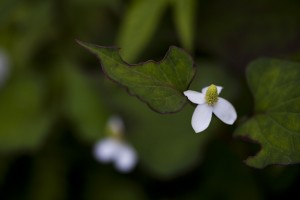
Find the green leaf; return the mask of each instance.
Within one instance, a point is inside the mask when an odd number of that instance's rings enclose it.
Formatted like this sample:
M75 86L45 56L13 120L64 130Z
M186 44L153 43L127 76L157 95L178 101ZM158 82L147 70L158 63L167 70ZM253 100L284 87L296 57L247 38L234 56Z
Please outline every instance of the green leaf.
M44 107L45 103L44 93L45 89L41 83L35 76L24 73L20 76L16 76L11 79L3 90L0 91L0 119L1 123L0 130L0 151L13 151L23 149L34 149L38 147L45 138L48 132L50 125L52 124L53 118L52 114L47 112Z
M174 10L175 25L176 25L181 42L185 48L189 50L193 50L194 36L195 27L196 27L194 22L195 18L196 5L197 1L193 0L173 0Z
M93 53L100 59L103 71L109 78L126 87L129 93L136 96L150 106L154 110L160 113L170 113L179 111L186 103L186 99L183 94L183 93L188 87L195 74L194 64L192 58L185 52L181 49L173 46L171 47L162 61L158 62L150 61L134 65L130 65L123 61L119 54L119 50L115 48L102 47L85 43L79 43Z
M261 149L258 154L253 157L248 158L246 161L247 164L254 167L261 168L271 164L290 164L300 162L300 87L300 64L298 63L274 59L260 59L253 62L249 65L247 73L248 83L254 96L255 106L255 115L244 124L237 129L234 135L237 137L245 137L257 142L261 145Z
M126 14L121 26L120 33L117 40L117 44L122 47L126 47L122 52L122 56L128 61L133 61L139 56L142 51L150 41L151 38L157 28L163 13L167 6L168 0L140 0L138 1L133 1Z

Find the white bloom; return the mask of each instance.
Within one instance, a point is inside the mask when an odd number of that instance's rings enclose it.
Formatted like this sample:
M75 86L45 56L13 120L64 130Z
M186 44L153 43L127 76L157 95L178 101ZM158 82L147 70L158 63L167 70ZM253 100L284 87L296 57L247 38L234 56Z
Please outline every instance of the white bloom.
M9 70L9 64L8 59L5 53L0 49L0 88L3 85L6 80L8 76Z
M137 162L137 156L136 152L132 146L124 141L123 138L124 130L124 126L123 122L121 118L116 116L112 116L109 120L107 124L108 132L111 135L95 144L94 149L94 156L99 162L106 163L112 162L117 170L124 173L129 172L134 168Z
M109 137L102 140L97 143L96 144L94 148L94 155L96 159L100 162L107 163L112 162L116 168L118 170L125 173L130 172L135 166L137 162L137 156L135 151L129 144L119 140L112 137Z
M212 116L213 112L219 119L225 123L230 125L234 123L237 117L236 111L235 110L231 103L224 99L218 96L223 88L219 86L212 85L202 89L202 93L194 91L188 90L183 93L192 103L198 104L193 114L192 119L192 126L195 132L198 133L203 131L209 126Z

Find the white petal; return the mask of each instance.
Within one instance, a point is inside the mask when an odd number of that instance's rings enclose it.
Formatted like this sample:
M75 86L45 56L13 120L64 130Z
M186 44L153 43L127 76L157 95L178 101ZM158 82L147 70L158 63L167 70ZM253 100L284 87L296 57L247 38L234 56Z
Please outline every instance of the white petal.
M192 102L196 104L201 104L205 103L205 98L203 97L205 97L203 93L202 95L202 93L190 90L188 90L184 92L184 95Z
M221 120L225 123L230 125L234 123L237 118L237 114L235 110L235 109L231 103L224 99L219 97L218 100L218 101L213 107L213 113Z
M124 143L119 146L118 152L115 158L115 166L118 171L126 173L132 171L135 166L137 162L137 156L135 151L132 147L127 144Z
M195 110L192 117L192 126L195 132L198 133L203 131L209 126L212 116L212 107L207 105L208 104L200 104L202 105L198 105Z
M114 160L116 153L118 153L119 143L118 141L112 138L106 138L108 139L104 139L99 142L95 144L94 149L94 155L97 161L98 160L100 162L106 163L111 161Z
M221 91L222 91L223 87L219 86L215 86L217 87L217 91L219 95ZM207 90L209 86L205 87L204 87L201 92L203 92L201 93L205 95Z

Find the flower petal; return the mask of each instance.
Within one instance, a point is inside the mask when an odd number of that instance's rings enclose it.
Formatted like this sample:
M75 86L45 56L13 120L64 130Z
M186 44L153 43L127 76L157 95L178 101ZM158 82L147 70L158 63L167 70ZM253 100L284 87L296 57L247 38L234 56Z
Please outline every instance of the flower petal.
M111 161L114 160L116 154L118 149L119 143L118 141L112 138L106 138L108 139L104 139L95 144L94 149L94 155L97 161L98 160L100 162L106 163Z
M192 117L192 126L195 132L198 133L203 131L209 126L212 116L212 107L207 105L208 104L200 104L202 105L198 105L195 110Z
M126 173L130 172L135 166L137 162L137 156L135 151L130 145L123 143L121 143L119 147L118 152L116 155L115 160L115 166L118 171Z
M235 109L231 103L224 99L219 97L218 100L218 101L213 107L213 113L222 121L227 124L233 124L237 118L237 114L235 110Z
M219 86L215 86L217 87L217 91L219 95L221 91L222 91L223 87ZM203 92L201 93L205 95L207 90L209 86L205 87L204 87L201 92Z
M202 93L190 90L188 90L184 92L184 95L192 102L196 104L201 104L205 103L205 97L203 93L202 95Z

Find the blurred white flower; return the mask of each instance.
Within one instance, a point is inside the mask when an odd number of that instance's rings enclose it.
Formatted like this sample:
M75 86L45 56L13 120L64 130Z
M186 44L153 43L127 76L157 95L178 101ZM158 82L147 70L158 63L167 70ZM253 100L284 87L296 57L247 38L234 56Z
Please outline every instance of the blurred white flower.
M212 85L209 86L202 89L202 93L190 90L184 92L184 95L192 102L198 105L195 110L192 117L192 126L195 132L198 133L203 131L209 126L212 116L212 112L222 121L227 124L233 124L237 118L237 114L234 108L231 103L224 99L218 96L223 88L219 86Z
M9 64L7 55L0 49L0 88L4 84L8 76L9 70Z
M135 166L137 162L137 158L135 150L127 143L124 142L114 138L106 138L96 143L96 144L94 148L94 154L96 159L100 162L106 163L111 162L115 164L113 165L117 168L116 169L122 172L130 172Z
M132 146L123 140L123 136L124 128L123 121L118 117L111 117L108 122L108 127L110 131L111 135L101 140L95 144L94 149L94 156L99 162L106 163L112 162L117 170L124 173L127 173L133 170L137 162L137 156L136 152Z

